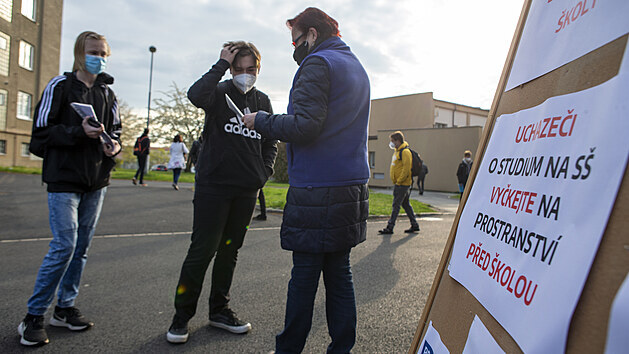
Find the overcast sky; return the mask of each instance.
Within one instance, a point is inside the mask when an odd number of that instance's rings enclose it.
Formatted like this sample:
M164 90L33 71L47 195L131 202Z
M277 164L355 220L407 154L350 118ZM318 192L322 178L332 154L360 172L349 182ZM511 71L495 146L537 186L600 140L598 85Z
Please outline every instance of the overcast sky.
M60 72L71 70L73 59L72 50L76 36L84 30L93 30L106 36L113 50L106 70L116 78L113 87L119 98L125 101L138 113L145 116L147 107L150 58L149 46L155 46L152 98L158 97L174 83L181 87L189 87L218 60L222 43L229 40L245 40L253 42L262 53L262 66L256 87L270 96L276 113L285 112L288 94L297 65L293 60L290 32L285 25L286 19L292 18L309 6L318 7L338 21L342 37L362 62L370 78L372 99L432 91L437 99L489 109L495 92L522 6L522 1L506 0L347 0L313 1L291 0L233 0L229 1L197 0L162 1L138 0L114 0L102 1L64 0Z

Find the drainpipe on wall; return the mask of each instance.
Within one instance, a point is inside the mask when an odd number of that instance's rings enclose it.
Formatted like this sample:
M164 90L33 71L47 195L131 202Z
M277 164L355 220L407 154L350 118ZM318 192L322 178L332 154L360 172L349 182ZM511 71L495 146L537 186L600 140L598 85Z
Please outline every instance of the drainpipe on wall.
M455 127L455 123L454 125L455 119L455 114L457 105L455 104L454 103L454 108L452 112L452 127Z

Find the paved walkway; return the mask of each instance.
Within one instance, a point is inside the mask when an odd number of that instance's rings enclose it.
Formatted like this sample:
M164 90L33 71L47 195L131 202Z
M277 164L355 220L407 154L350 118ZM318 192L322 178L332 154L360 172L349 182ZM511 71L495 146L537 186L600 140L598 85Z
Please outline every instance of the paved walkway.
M416 188L411 191L411 199L417 200L431 206L441 212L456 214L459 204L459 199L453 199L449 197L456 195L456 193L425 191L423 195L420 196ZM393 188L377 188L372 187L371 190L378 193L393 194Z

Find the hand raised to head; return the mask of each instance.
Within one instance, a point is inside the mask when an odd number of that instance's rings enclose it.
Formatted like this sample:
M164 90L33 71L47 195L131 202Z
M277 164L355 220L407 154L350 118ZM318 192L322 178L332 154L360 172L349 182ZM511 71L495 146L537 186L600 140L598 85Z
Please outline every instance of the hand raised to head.
M220 55L220 59L223 59L227 61L231 64L232 64L234 59L236 55L239 51L234 45L230 44L225 44L222 49Z

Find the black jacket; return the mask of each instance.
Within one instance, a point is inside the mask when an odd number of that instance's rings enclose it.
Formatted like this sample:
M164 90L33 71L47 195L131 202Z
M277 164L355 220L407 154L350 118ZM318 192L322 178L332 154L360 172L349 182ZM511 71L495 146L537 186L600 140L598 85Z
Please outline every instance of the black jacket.
M253 190L259 190L273 173L273 168L277 152L277 140L264 138L254 130L250 130L240 123L233 112L226 105L225 93L230 97L243 113L254 112L260 110L272 112L271 104L268 96L254 88L244 95L236 88L231 79L218 83L230 65L226 60L220 59L210 70L191 86L188 92L188 97L195 106L205 111L205 121L203 133L203 141L196 164L196 190L202 192L208 190L214 190L219 186L224 185Z
M145 157L149 155L150 153L150 138L146 135L142 134L144 135L142 135L136 139L136 144L138 144L139 148L139 152L137 156L140 157Z
M469 164L469 168L466 163L462 161L459 165L457 171L457 175L458 183L461 184L466 185L467 179L468 181L469 174L471 170L473 162Z
M72 73L66 73L52 79L45 88L40 101L35 108L31 141L32 145L45 146L42 179L47 183L49 192L66 192L83 193L97 190L109 184L110 172L115 164L114 158L105 155L100 140L87 137L82 127L82 119L68 104L72 102L91 104L98 119L104 126L109 135L120 142L121 123L118 113L118 107L115 95L108 85L113 84L113 77L105 73L100 74L90 89ZM71 86L64 101L64 87L71 79Z

